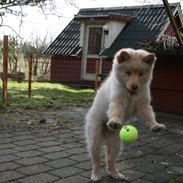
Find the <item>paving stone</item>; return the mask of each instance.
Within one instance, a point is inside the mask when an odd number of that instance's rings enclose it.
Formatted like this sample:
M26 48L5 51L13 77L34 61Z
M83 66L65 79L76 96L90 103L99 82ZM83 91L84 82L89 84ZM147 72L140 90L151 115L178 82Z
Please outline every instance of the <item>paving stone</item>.
M69 159L63 158L65 159L59 159L47 162L45 164L55 168L60 168L70 166L75 164L78 162Z
M69 177L80 173L83 171L81 169L71 166L72 167L68 167L59 169L52 171L50 171L51 174L64 178L65 177Z
M87 171L85 171L79 175L85 178L91 179L90 178L91 174L91 170Z
M13 154L17 152L15 149L3 149L1 150L0 151L0 156L4 155Z
M143 157L142 156L142 161L145 161L153 163L162 161L167 159L167 155L164 154L160 155L157 153L158 151L157 149L157 152L151 152L153 153L151 154L147 154L147 156Z
M163 140L156 142L147 144L147 146L149 146L155 148L166 147L172 145L173 142L171 142L164 140Z
M32 133L31 132L26 130L22 130L21 128L17 128L15 129L14 127L13 136L14 137L18 136L17 137L23 136L32 135ZM15 130L16 130L16 131L15 132Z
M66 117L67 119L73 127L72 129L53 129L53 124L39 125L32 128L23 127L19 128L15 125L11 127L2 126L0 122L0 182L9 182L13 183L26 182L42 183L46 182L67 183L77 182L75 183L84 182L89 183L91 174L91 161L87 151L85 142L83 121L85 113L87 109L78 110L78 108L74 109L70 110L54 111L46 115L49 111L42 112L38 111L31 112L25 111L27 116L26 119L36 120L46 118L54 123L55 115L62 119ZM131 183L182 183L183 177L183 138L182 134L183 128L182 124L183 116L181 119L164 115L164 117L158 119L162 124L165 120L168 128L174 130L168 130L168 132L152 133L143 125L137 122L133 124L138 127L139 134L139 138L137 142L133 144L124 146L124 150L116 161L120 171L129 178ZM104 158L104 154L102 154L102 178L101 183L118 183L122 181L112 179L107 176ZM8 115L13 115L13 113L8 113ZM23 113L19 116L22 118ZM20 122L24 123L25 119ZM31 114L36 113L35 116ZM0 121L2 118L1 114Z
M11 138L13 135L7 132L3 132L0 134L0 139L9 138ZM4 127L0 130L3 130L4 131Z
M131 182L132 183L153 183L153 182L146 180L140 179L138 179Z
M38 150L46 153L50 153L60 151L64 149L63 147L59 146L48 146L50 147L41 148Z
M87 162L82 162L75 165L75 167L76 167L86 170L90 170L92 166L91 163L91 161L85 161Z
M70 151L70 149L63 152L68 152L72 154L76 154L74 155L87 152L85 147L79 147L77 148L72 148Z
M13 142L13 144L21 146L31 145L32 144L36 144L37 141L33 140L20 140L22 141L17 141Z
M173 144L168 147L170 148L179 150L183 150L183 147L182 143L175 143L177 144Z
M60 139L71 138L75 138L75 135L71 132L67 133L60 134Z
M90 180L89 179L79 176L71 176L73 177L65 178L61 179L55 182L56 183L86 183Z
M166 155L171 155L176 153L177 151L177 149L172 147L173 146L168 146L170 147L163 148L163 147L157 150L156 152L157 154L161 154L165 156Z
M20 182L25 183L46 183L50 182L50 183L55 181L59 178L58 177L45 173L41 173L43 174L32 175L34 176L29 176L25 178L19 180Z
M16 163L27 166L30 165L41 163L45 162L46 161L48 160L42 157L31 157L29 158L25 158L15 161Z
M27 140L32 139L36 139L37 140L35 136L33 135L27 134L23 135L25 134L22 134L18 136L13 136L12 140L13 139L17 141Z
M70 156L71 156L71 154L64 152L53 152L55 153L50 153L43 156L45 158L51 159L52 160L64 158Z
M138 158L144 156L152 151L148 148L144 148L144 150L141 148L136 148L134 149L129 150L131 151L127 151L122 154L122 157L126 158L124 159L129 159Z
M23 175L22 174L15 171L3 171L5 172L1 172L0 175L0 182L4 183L5 182L9 182L9 181L23 177L25 176Z
M180 181L178 182L182 183L183 177L183 175L178 175L180 176L176 176L177 181Z
M121 161L117 163L117 166L120 171L127 170L125 169L130 169L138 165L134 164L136 163L135 160L127 160L125 161Z
M65 138L60 140L60 142L62 145L65 144L71 143L75 143L79 142L80 143L81 142L80 139L76 138L71 137L73 138L68 137L70 138Z
M171 171L178 174L179 175L183 175L183 167L171 167L170 166L169 171Z
M48 137L41 137L37 138L36 136L36 140L41 142L52 141L56 140L57 138L50 136L46 136Z
M41 155L42 153L38 151L34 150L29 150L31 151L25 151L17 153L16 152L16 156L23 158L25 158L37 156Z
M70 156L70 159L72 159L80 162L90 160L89 154L87 153L83 153L85 154L73 155L75 156Z
M145 174L141 172L133 170L132 168L131 170L127 170L123 171L123 173L130 181L143 177Z
M165 167L165 166L160 164L150 163L148 162L146 163L147 162L143 163L140 165L134 168L135 170L145 173L154 173L159 171L166 168Z
M35 164L37 165L33 165L29 166L16 169L16 171L17 171L23 174L30 175L42 173L52 169L50 166L48 166L41 164Z
M158 172L154 174L146 174L143 178L143 180L147 180L152 182L155 183L167 183L170 179L172 175L171 174L167 174L165 171L161 171L159 172Z
M103 178L98 182L103 183L130 183L128 181L124 181L113 179L114 178L107 176L103 176L105 177L101 177ZM91 180L90 183L92 182Z
M166 161L170 166L175 166L182 165L183 167L183 156L182 158L179 154L175 154L170 156L169 157Z
M54 141L47 141L45 142L38 143L36 144L43 147L52 146L60 145L60 142Z
M9 162L14 161L20 158L16 157L18 156L10 155L1 155L0 159L0 163Z
M4 144L0 144L0 150L3 149L13 148L17 146L16 145L11 143L2 143Z
M1 138L0 144L4 144L14 142L15 140L11 138Z
M20 167L21 166L13 162L9 162L7 163L1 163L0 166L0 173L2 171L11 170L15 169Z
M66 149L69 149L77 147L81 147L84 145L79 142L73 142L71 143L67 143L60 145Z
M37 145L32 145L34 144L30 145L22 146L18 146L14 148L12 148L18 151L26 151L31 150L38 149L41 147Z

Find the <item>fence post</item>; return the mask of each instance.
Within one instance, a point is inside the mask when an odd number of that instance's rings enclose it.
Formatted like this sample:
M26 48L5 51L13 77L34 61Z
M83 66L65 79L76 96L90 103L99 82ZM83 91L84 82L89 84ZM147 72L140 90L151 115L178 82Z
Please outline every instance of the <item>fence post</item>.
M3 78L2 76L3 80L3 104L6 105L7 105L8 95L8 37L6 34L3 39Z
M29 57L29 62L28 60L29 66L29 70L28 83L28 97L31 97L32 95L32 63L33 57L32 52Z
M96 60L95 71L96 76L95 79L95 93L97 91L98 87L99 74L100 68L100 60L98 59Z

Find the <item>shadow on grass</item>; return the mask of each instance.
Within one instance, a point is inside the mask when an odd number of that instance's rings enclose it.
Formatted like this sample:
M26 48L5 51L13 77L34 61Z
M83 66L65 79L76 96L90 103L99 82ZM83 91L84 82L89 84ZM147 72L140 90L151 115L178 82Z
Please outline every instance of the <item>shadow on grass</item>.
M76 89L71 87L63 86L65 87L55 88L41 87L33 89L32 92L32 96L30 99L28 96L28 91L24 89L18 88L18 89L14 87L8 91L8 107L12 108L23 109L28 109L49 108L59 108L67 106L76 106L83 105L83 104L91 102L93 100L94 94L93 90ZM0 96L1 98L1 104L2 102L2 92Z

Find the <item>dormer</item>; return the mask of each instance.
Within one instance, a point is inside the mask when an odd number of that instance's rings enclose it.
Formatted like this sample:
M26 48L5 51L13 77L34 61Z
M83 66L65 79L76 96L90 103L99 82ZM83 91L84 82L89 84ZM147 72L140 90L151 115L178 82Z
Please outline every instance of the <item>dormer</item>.
M124 15L111 13L112 14L102 15L76 15L74 19L78 21L80 21L81 26L80 33L80 47L83 47L84 45L84 41L86 41L87 26L88 27L98 27L98 30L97 30L101 37L101 50L107 48L109 48L118 35L125 26L128 23L132 21L132 18L133 17Z

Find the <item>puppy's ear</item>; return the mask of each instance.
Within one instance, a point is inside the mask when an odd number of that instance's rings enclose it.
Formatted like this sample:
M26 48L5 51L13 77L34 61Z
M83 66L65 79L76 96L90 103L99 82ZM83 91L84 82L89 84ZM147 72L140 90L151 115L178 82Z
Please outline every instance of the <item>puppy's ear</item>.
M149 53L148 55L143 58L143 62L151 66L156 60L157 59L154 53Z
M119 64L130 59L130 53L129 55L128 51L124 50L119 50L121 51L118 51L116 55L116 59Z

